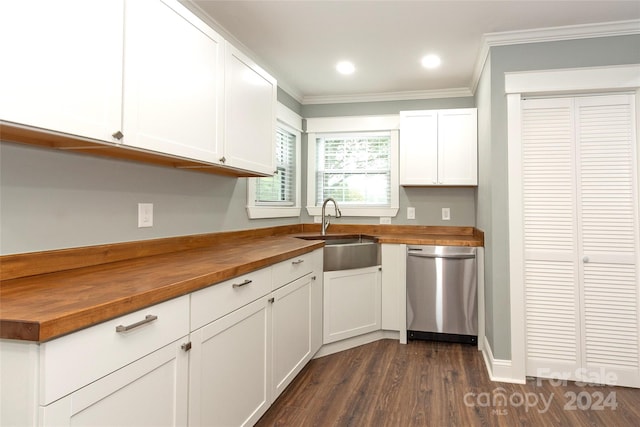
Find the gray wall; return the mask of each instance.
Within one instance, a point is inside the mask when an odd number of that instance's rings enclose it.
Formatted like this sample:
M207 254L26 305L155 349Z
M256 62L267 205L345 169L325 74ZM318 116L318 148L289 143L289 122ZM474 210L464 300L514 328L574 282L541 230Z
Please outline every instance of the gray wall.
M491 191L492 172L491 163L491 60L490 55L486 61L476 92L476 103L478 110L478 187L476 195L476 226L485 232L485 266L493 264L492 238ZM494 304L494 295L492 286L492 269L485 267L485 334L492 348L494 347L494 324L493 307L498 305Z
M401 111L408 110L460 108L466 108L475 106L473 97L456 97L450 98L415 100L395 101L366 102L348 103L322 104L311 104L302 106L302 117L307 118L345 116L370 115L397 114Z
M430 225L475 226L475 187L451 187L443 188L421 187L400 187L399 201L400 207L397 217L392 218L392 224ZM416 100L350 103L302 105L303 118L321 117L396 114L405 110L460 108L475 107L475 100L471 97ZM335 223L364 224L379 224L379 218L354 217L343 217L332 221ZM449 207L451 211L451 220L442 222L441 211L442 207ZM416 211L416 220L407 220L406 213L406 207L414 207ZM303 161L305 168L303 172L303 207L306 203L306 161ZM302 222L314 222L304 208L301 217ZM308 143L304 136L302 158L306 159Z
M249 220L246 213L246 178L239 179L77 154L2 142L0 148L0 250L2 254L17 253L174 236L263 227L298 222L298 218L265 220ZM150 228L137 228L137 206L139 202L154 203L154 226Z
M161 167L2 142L0 146L0 254L9 254L185 235L244 229L313 221L304 210L300 218L249 220L246 214L246 180ZM401 188L400 197L401 211L392 221L397 224L414 224L475 225L474 188ZM305 106L308 111L323 111L329 115L394 114L404 109L473 107L473 97L437 100ZM137 203L154 203L154 226L150 228L137 228ZM279 89L278 100L300 114L304 114L304 108L285 92ZM345 218L338 220L344 223L377 223L378 219ZM441 207L451 207L451 221L440 221ZM416 220L406 220L406 206L416 207ZM303 172L303 206L306 199L306 168ZM303 149L303 166L306 166L306 150Z
M267 219L249 220L246 211L247 180L110 159L2 142L0 146L0 254L20 253L101 244L290 224L299 222L299 218ZM150 228L137 228L137 203L154 203L154 225ZM278 87L278 100L297 113L301 113L301 104Z
M491 343L494 356L498 359L510 359L509 284L508 208L507 153L507 110L504 86L504 72L568 68L640 63L640 35L623 36L492 47L490 69L490 85L491 97L488 101L485 92L478 96L478 105L483 110L479 114L487 114L485 109L489 107L491 130L481 130L480 153L481 162L480 169L485 169L485 176L481 171L481 181L489 181L490 192L479 192L477 211L480 228L485 228L487 243L487 249L490 253L490 260L486 264L486 287L491 298L487 300L487 311L491 313ZM487 166L482 164L490 166L490 175L486 175Z

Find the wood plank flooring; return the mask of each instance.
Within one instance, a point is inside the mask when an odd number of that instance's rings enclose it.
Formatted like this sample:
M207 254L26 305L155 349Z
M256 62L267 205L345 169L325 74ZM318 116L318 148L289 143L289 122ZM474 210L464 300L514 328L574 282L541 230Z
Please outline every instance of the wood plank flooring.
M312 360L259 421L257 426L487 426L595 426L640 427L640 389L602 386L590 386L570 382L558 385L546 380L530 380L524 385L493 382L489 379L481 353L474 347L467 345L421 341L411 341L405 346L394 340L383 340L335 354Z

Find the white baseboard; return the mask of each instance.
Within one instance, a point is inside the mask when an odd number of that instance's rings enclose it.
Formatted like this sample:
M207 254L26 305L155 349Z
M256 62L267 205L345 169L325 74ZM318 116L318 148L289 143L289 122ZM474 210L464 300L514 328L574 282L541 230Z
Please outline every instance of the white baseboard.
M366 344L383 339L392 339L399 340L400 336L398 331L393 331L379 330L370 333L323 345L313 358L317 358L325 356Z
M499 382L504 382L522 384L526 383L526 381L518 378L514 378L511 360L501 359L495 359L490 345L485 335L482 347L482 353L489 376L492 381Z

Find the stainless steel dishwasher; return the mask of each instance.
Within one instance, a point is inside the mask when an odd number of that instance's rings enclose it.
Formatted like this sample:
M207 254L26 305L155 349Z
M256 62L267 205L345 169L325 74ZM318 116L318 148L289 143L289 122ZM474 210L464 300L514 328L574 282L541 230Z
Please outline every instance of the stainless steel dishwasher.
M420 246L408 245L407 250L407 331L408 339L423 339L477 344L477 280L476 247L438 246Z

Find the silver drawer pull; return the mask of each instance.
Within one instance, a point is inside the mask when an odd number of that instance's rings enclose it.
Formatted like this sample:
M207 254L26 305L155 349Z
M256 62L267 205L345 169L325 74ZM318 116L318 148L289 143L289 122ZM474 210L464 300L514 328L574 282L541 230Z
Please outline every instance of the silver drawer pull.
M294 265L297 265L303 263L304 261L304 259L299 259L296 261L292 261L293 266Z
M247 279L242 282L243 283L237 284L235 283L231 286L234 288L238 288L249 284L252 283L252 280Z
M126 332L143 325L154 321L158 319L158 316L154 315L147 315L144 319L138 322L128 325L120 325L116 326L116 332Z

